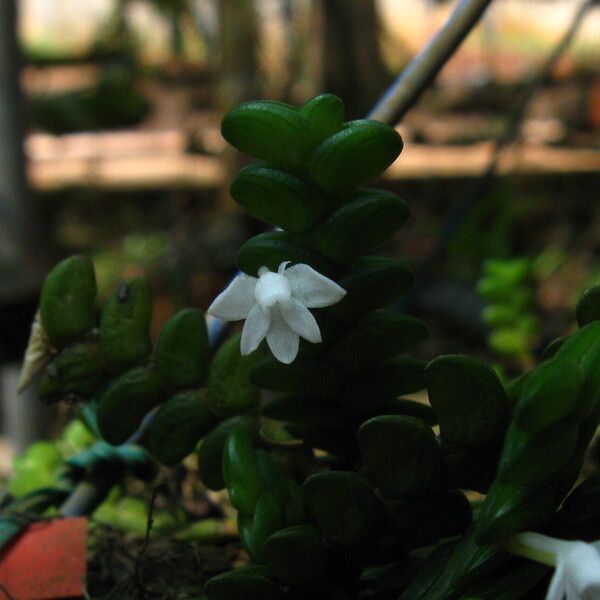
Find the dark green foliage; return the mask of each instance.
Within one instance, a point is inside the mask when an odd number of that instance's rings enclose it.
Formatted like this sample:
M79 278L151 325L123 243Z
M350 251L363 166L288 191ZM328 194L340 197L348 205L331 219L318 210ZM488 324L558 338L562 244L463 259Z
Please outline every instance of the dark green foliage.
M508 416L508 404L503 387L491 367L479 359L466 356L453 355L439 357L427 365L426 374L430 401L439 419L442 437L449 442L467 445L488 445L501 443L506 427Z
M263 414L270 418L307 427L318 427L324 425L334 431L345 431L349 426L349 422L343 409L333 403L322 399L299 396L284 396L268 402L264 407Z
M267 538L274 533L285 526L285 517L280 494L277 490L265 489L260 495L256 503L254 511L251 515L241 512L238 514L238 525L241 538L245 546L254 560L261 560L262 552L262 548Z
M304 394L316 397L328 397L336 395L343 388L346 378L346 373L336 364L323 359L300 353L291 365L285 365L271 357L264 358L254 364L249 374L250 381L258 387L266 388L277 391Z
M405 263L387 257L375 256L365 256L358 260L351 271L339 279L338 284L345 289L347 293L341 301L327 308L327 313L337 318L351 322L359 319L374 310L388 305L395 301L410 288L414 281L414 276Z
M364 120L347 122L343 129L325 140L311 155L308 164L308 170L311 177L323 190L334 195L342 195L347 194L383 172L391 165L401 152L403 144L399 134L391 127L380 122Z
M355 329L351 330L346 336L332 347L328 357L353 371L361 371L380 366L386 361L412 348L427 338L427 330L420 320L405 315L381 311L369 315L360 321Z
M307 264L322 274L331 275L335 269L331 263L323 256L316 252L304 247L297 245L293 237L287 233L278 231L261 234L252 238L243 244L238 253L237 262L239 269L250 275L257 276L258 268L265 266L275 273L282 262L289 261L295 264L300 263Z
M345 108L343 103L340 98L332 94L322 94L309 100L301 107L300 112L307 120L312 131L315 141L318 143L335 134L342 129L345 115Z
M552 513L559 498L556 484L551 483L541 486L504 483L497 480L491 487L477 522L476 539L479 544L494 544L506 539L517 532L524 531L547 519Z
M537 432L523 431L516 423L512 424L507 433L499 465L498 480L522 485L530 484L534 485L546 483L566 465L572 457L577 445L579 430L577 424L568 422L560 422Z
M58 347L62 347L80 338L95 325L95 315L94 306L96 295L96 280L92 262L88 257L77 255L64 260L54 267L45 280L41 293L39 305L41 320L45 335L52 344Z
M327 568L328 553L319 530L311 525L299 525L278 531L269 537L263 546L263 560L271 569L277 579L286 584L295 585L316 580Z
M282 597L278 586L274 583L269 569L263 566L251 565L227 572L212 578L205 585L204 592L209 600L255 600L259 598L263 600L277 600Z
M120 370L136 364L148 357L152 349L152 345L150 337L150 328L152 317L152 293L148 280L140 277L120 283L117 289L107 302L102 312L99 331L100 345L104 358L108 364Z
M161 375L169 387L176 389L186 387L201 382L205 377L208 367L208 358L209 348L208 335L204 313L196 309L187 308L180 311L170 318L161 331L157 340L153 360L156 371Z
M531 375L524 384L515 413L515 424L524 431L534 432L542 430L565 419L576 407L583 382L583 372L579 365L570 360L555 358L546 361L533 371Z
M101 353L97 344L89 343L81 343L69 346L62 350L47 366L44 374L38 386L38 394L41 399L54 401L67 397L78 399L90 399L95 392L100 388L106 378L106 374L103 368Z
M442 452L430 427L417 418L405 416L380 416L369 420L361 426L358 432L358 443L362 459L364 474L383 492L394 498L410 495L420 496L434 494L440 491L444 483L444 474Z
M339 398L341 403L359 412L377 410L389 401L403 394L407 394L419 391L425 387L424 362L413 359L401 357L389 360L379 367L369 371L352 380L347 386Z
M596 285L586 290L582 295L578 303L576 310L577 320L580 327L582 327L594 321L600 320L600 285Z
M243 104L229 111L223 120L221 130L223 137L239 150L257 158L265 160L280 168L294 172L300 168L315 141L307 119L294 107L278 102L258 101Z
M541 363L516 390L515 418L507 432L502 452L498 478L489 490L477 526L477 539L482 543L498 542L517 532L534 527L548 518L574 482L581 468L585 452L600 418L600 371L597 364L600 359L600 322L594 321L567 338L550 361ZM580 390L575 402L572 397L573 390L557 381L554 369L547 367L554 363L566 378L565 363L576 365L581 372L572 380ZM520 428L518 416L523 413L532 415L533 429ZM549 396L553 401L553 409L543 410ZM557 397L553 388L562 391L567 397Z
M260 390L249 381L249 374L254 366L261 357L260 353L256 352L248 356L242 356L240 352L240 335L232 337L223 344L213 359L209 370L207 382L208 404L213 413L221 418L227 417L249 411L259 402Z
M103 437L106 441L114 445L122 444L134 433L147 413L161 402L164 397L164 382L156 372L144 367L136 367L126 372L111 382L111 383L101 396L97 414L98 426Z
M342 547L356 547L369 542L375 528L383 519L383 506L373 489L364 479L352 472L337 471L318 473L308 478L303 485L308 512L329 543Z
M145 435L145 444L149 451L162 463L168 466L174 466L194 450L199 440L207 434L216 423L217 419L208 406L206 389L179 392L167 400L161 407L154 418Z
M232 197L254 217L285 229L291 233L301 233L306 231L317 224L327 211L329 202L316 188L305 183L300 179L288 173L259 164L246 167L241 170L232 182L230 190Z
M237 427L242 427L251 428L250 423L241 417L233 417L222 422L211 430L202 440L199 451L199 474L202 481L207 488L211 490L217 491L224 488L225 484L222 467L223 459L223 450L230 432Z
M248 515L253 514L261 492L262 482L256 452L253 446L251 436L245 428L235 427L228 433L223 449L223 477L228 489L231 502L239 512Z
M435 495L422 497L416 503L413 498L409 498L387 501L386 506L387 522L392 531L402 539L410 539L421 545L425 545L439 538L449 537L462 534L471 525L472 515L472 510L469 502L462 492L455 490L441 492Z
M345 263L352 263L362 255L372 250L391 238L406 221L408 217L408 210L403 200L393 193L375 189L358 190L351 198L349 202L330 215L327 220L312 233L315 247L323 255L334 262Z

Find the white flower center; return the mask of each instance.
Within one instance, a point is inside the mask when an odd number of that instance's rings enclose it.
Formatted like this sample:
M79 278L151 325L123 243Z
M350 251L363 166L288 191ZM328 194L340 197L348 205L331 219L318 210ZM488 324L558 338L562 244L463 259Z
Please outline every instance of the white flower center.
M284 307L289 307L292 303L292 293L290 284L286 278L281 274L270 272L264 272L260 274L254 290L254 295L257 302L265 312L272 308L278 302Z

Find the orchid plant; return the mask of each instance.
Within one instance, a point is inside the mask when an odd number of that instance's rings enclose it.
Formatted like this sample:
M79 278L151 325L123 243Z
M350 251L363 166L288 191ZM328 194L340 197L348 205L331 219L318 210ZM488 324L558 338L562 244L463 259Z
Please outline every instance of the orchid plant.
M73 457L48 496L40 506L56 505L63 514L77 514L77 485L99 475L92 465L103 461L102 478L116 473L105 462L126 460L117 452L128 451L140 463L174 466L190 455L196 458L199 476L208 490L226 490L237 513L238 532L249 564L209 579L202 593L210 600L361 598L419 600L548 598L589 600L598 594L600 519L600 480L597 472L579 484L583 460L600 420L600 286L585 292L577 309L578 329L548 346L539 364L506 385L483 359L462 355L441 356L427 362L405 356L428 335L423 322L393 307L414 281L404 261L373 253L393 237L409 216L405 202L392 192L362 186L382 173L400 154L403 141L393 128L372 120L345 121L342 101L326 93L297 108L282 103L253 102L235 108L223 119L222 134L234 147L260 160L240 171L231 184L232 197L253 216L277 228L248 240L237 253L239 273L209 307L208 314L223 321L245 321L242 330L213 348L202 311L186 308L168 320L154 344L149 334L153 303L148 282L138 277L120 284L96 320L94 267L87 257L70 257L49 274L41 294L39 314L33 332L24 385L42 368L39 395L46 400L70 399L82 404L81 417L98 439L83 461ZM409 397L426 389L429 403ZM478 503L470 491L485 495Z

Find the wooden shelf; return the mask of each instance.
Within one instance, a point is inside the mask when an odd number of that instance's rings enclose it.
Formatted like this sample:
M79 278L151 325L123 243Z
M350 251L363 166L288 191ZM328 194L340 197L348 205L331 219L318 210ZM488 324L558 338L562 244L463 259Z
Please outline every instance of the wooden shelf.
M47 192L76 187L82 187L108 191L183 188L214 189L222 184L226 175L226 170L219 156L186 153L186 138L183 132L175 130L162 131L139 131L87 133L58 136L31 133L26 142L30 183L35 190ZM385 177L391 180L441 178L476 177L484 171L493 152L493 143L485 142L461 146L435 146L412 143L407 143L400 157L386 172ZM600 150L554 147L532 144L523 144L505 150L499 164L499 174L514 173L520 175L588 173L600 172ZM205 133L214 141L217 132L212 130Z

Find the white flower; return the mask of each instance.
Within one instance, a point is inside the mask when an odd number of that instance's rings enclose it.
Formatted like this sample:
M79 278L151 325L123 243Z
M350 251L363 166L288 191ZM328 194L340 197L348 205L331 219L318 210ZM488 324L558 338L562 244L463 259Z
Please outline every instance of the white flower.
M333 281L322 275L306 264L297 264L287 269L288 262L282 262L276 274L265 267L261 267L258 272L259 278L240 273L213 302L207 312L213 316L226 321L246 319L243 329L241 341L241 354L246 355L254 351L265 337L268 345L276 359L289 365L297 356L300 337L314 343L321 343L321 335L317 322L308 309L324 307L336 304L347 292Z
M593 543L587 543L580 541L569 541L557 539L533 532L528 532L514 536L509 543L508 549L516 554L555 566L555 570L546 595L546 600L600 600L600 540Z
M566 600L600 600L600 541L591 544L578 541L573 542L563 542L565 549L558 551L555 572L551 581L546 598L548 600L563 600L566 596Z

